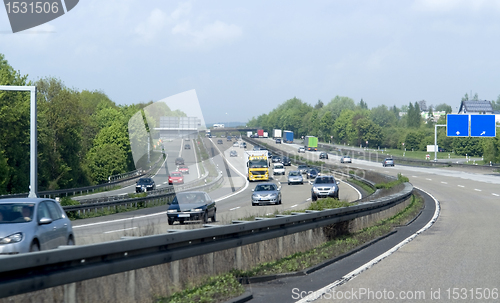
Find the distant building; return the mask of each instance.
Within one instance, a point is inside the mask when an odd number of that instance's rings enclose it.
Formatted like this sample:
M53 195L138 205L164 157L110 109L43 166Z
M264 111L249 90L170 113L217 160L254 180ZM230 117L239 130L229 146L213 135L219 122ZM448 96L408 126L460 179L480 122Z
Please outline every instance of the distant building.
M458 114L493 114L493 108L490 101L484 100L469 100L465 101L462 101L459 109Z

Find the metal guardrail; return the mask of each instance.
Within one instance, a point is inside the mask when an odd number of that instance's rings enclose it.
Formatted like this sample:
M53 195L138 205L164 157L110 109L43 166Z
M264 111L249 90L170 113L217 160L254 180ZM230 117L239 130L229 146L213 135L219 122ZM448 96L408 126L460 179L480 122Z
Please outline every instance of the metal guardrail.
M319 211L312 211L247 222L235 221L231 225L221 226L205 225L209 228L185 231L173 231L167 234L136 238L91 245L61 248L56 250L22 254L0 259L0 297L6 297L99 277L157 265L214 252L246 245L357 218L385 210L409 198L413 189L411 184L405 183L404 189L396 194L349 207Z
M152 170L156 168L162 158L161 158L147 171L137 170L133 172L126 173L128 176L117 180L106 183L95 185L77 188L64 189L54 190L41 191L37 193L37 196L46 198L50 197L75 195L93 192L98 189L104 188L105 189L112 188L117 185L121 183L141 177L147 174ZM28 193L19 193L21 194L0 195L0 199L13 198L23 198L28 196Z

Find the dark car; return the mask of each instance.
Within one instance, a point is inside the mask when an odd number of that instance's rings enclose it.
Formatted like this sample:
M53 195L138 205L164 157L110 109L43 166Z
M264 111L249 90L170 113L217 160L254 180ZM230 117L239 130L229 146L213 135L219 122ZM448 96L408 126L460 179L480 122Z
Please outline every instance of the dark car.
M339 197L339 188L338 186L339 182L335 180L334 176L328 175L321 175L323 176L318 176L315 180L311 189L311 197L312 201L316 201L319 198L323 198L330 197L338 199Z
M175 164L176 165L184 165L185 163L184 159L182 157L178 157L177 159L176 157Z
M306 173L307 179L315 179L319 174L318 170L317 170L314 168L310 168Z
M272 156L272 162L275 163L280 163L281 161L281 157L277 155L273 155L275 156Z
M328 154L325 152L321 152L319 156L319 159L328 159Z
M185 144L184 147L184 149L191 149L191 148L190 144Z
M217 144L223 144L223 142L220 138L218 141L217 139Z
M299 171L303 174L305 174L308 170L308 166L306 165L299 165L297 169Z
M383 164L383 167L389 166L393 166L394 168L394 160L391 158L388 158L384 159L384 160L382 164Z
M232 141L232 137L230 136L228 136L227 139L227 141Z
M275 140L276 145L277 144L281 144L282 143L281 138L280 140L279 138Z
M187 192L177 193L167 211L168 223L171 226L175 221L179 221L181 225L186 221L202 221L203 223L207 223L210 217L212 222L216 222L216 204L207 193L200 191L194 191L192 192Z
M281 161L284 166L290 166L291 164L290 158L285 156L281 159L283 160Z
M155 183L153 179L151 178L141 178L137 181L136 186L136 193L144 192L148 191L156 189L155 188Z
M75 241L71 222L68 218L65 212L57 201L45 198L11 198L0 200L0 255L13 255L21 253L51 249L64 245L74 245Z

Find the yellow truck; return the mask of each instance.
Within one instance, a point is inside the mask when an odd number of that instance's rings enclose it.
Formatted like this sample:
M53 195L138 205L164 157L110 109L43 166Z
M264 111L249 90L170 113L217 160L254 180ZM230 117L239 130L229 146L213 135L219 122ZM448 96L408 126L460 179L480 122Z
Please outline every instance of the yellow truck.
M245 151L245 155L247 170L247 179L250 181L266 180L265 181L269 180L269 167L268 150L259 150L257 151Z

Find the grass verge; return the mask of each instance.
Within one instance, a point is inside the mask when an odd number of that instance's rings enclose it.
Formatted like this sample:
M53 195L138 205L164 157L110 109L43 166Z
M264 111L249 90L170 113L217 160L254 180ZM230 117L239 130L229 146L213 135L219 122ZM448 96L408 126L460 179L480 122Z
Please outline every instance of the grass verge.
M309 251L296 253L276 261L263 263L249 270L233 270L228 274L221 275L207 279L205 283L199 286L191 287L183 291L166 298L158 298L157 302L167 303L202 302L212 302L217 303L242 294L245 290L237 281L241 278L293 272L303 270L344 254L361 245L375 239L385 235L396 227L407 223L414 219L423 207L423 199L419 196L412 195L411 202L403 211L388 219L379 221L373 226L366 228L354 233L338 236L331 240ZM337 202L330 202L341 206L344 202L333 199Z
M358 180L353 178L351 178L347 181L360 187L365 191L366 191L368 195L370 195L374 193L375 191L373 188Z
M409 182L409 179L401 174L402 173L398 173L398 175L397 180L396 180L389 182L382 183L378 183L374 186L378 189L388 189L393 187L402 183Z

